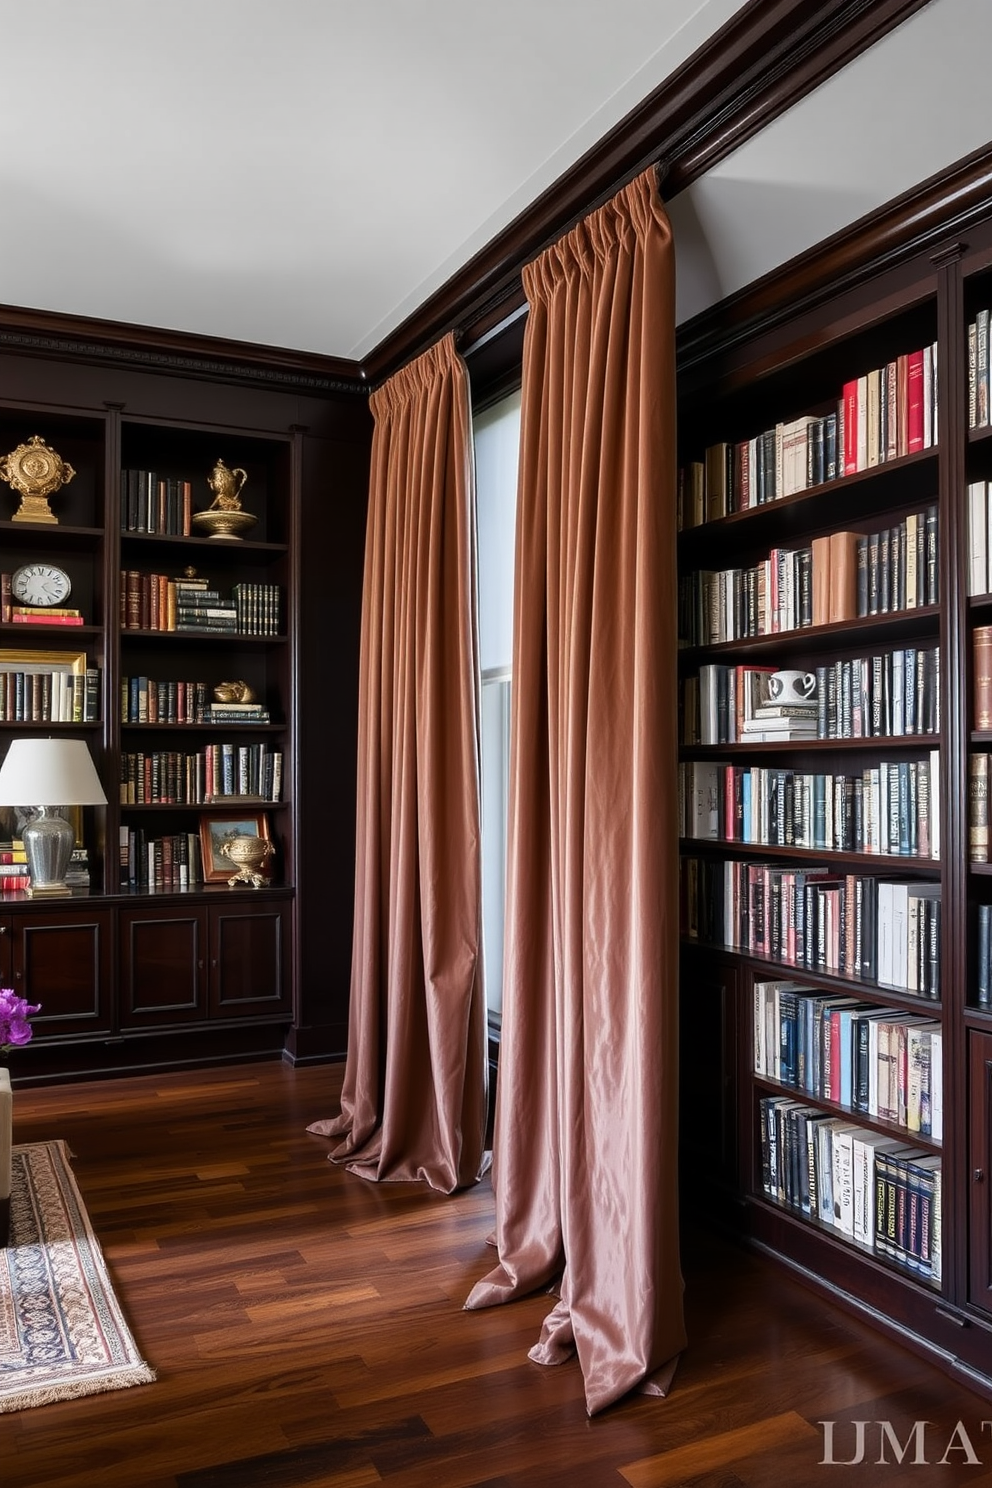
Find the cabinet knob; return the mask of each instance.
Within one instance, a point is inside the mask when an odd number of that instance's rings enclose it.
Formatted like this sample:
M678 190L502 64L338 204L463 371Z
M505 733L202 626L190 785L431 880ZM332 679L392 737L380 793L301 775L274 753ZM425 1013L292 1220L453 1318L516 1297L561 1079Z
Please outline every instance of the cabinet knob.
M199 969L203 969L205 964L203 958L199 958L197 964Z
M976 1183L984 1181L984 1170L981 1168L974 1169L973 1178Z
M6 925L0 925L0 936L7 935L7 929Z

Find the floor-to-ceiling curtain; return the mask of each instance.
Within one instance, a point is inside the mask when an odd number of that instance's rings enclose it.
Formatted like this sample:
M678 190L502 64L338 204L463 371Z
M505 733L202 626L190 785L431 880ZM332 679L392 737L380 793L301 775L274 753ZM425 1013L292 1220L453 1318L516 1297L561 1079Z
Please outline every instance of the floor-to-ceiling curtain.
M590 1414L637 1387L664 1393L685 1340L677 1213L677 881L674 260L670 229L652 170L636 180L523 271L529 312L525 336L515 590L508 867L502 1026L494 1155L498 1267L475 1286L466 1304L473 1309L511 1300L560 1278L559 1296L530 1358L555 1364L577 1352Z
M478 700L472 443L467 372L450 335L371 395L374 425L361 632L356 845L356 892L347 1061L339 1117L312 1123L308 1131L345 1138L329 1155L364 1176L377 1179L421 1179L447 1193L476 1180L482 1163L486 1114L485 1002L482 976Z

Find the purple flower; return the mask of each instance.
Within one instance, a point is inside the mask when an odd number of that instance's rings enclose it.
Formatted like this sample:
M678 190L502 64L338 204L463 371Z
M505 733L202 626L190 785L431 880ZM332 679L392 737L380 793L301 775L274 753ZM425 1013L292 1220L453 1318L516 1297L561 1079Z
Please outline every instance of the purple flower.
M14 1048L26 1045L32 1039L32 1031L29 1021L30 1016L40 1010L40 1004L32 1005L9 988L0 988L0 1049L7 1053Z

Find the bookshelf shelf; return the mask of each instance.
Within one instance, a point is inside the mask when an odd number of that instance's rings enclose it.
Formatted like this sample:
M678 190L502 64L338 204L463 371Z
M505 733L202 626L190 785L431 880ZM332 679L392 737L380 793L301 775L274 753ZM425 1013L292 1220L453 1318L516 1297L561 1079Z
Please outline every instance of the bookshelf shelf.
M688 669L706 660L721 660L742 657L782 656L790 658L806 654L852 649L874 643L889 645L905 640L936 637L940 611L938 606L926 606L882 615L872 615L826 625L812 626L719 642L704 647L686 646L679 650L680 666Z
M887 753L891 751L919 752L933 747L936 741L934 734L917 735L875 736L866 737L811 739L761 743L742 741L732 743L684 745L681 750L682 758L686 760L737 757L753 757L766 754L775 755L818 755L828 752ZM987 739L992 747L992 734Z
M681 838L679 843L680 851L684 853L739 857L773 858L808 863L827 863L843 867L879 870L886 875L895 872L924 874L930 876L940 875L940 860L916 856L875 853L844 852L823 848L803 848L771 843L747 843L729 839L711 839Z
M785 960L762 956L753 950L683 935L682 944L701 952L736 958L743 967L765 979L792 979L827 992L861 997L865 1000L926 1016L939 1016L942 1010L941 999L924 998L909 992L904 988L873 980L815 970Z

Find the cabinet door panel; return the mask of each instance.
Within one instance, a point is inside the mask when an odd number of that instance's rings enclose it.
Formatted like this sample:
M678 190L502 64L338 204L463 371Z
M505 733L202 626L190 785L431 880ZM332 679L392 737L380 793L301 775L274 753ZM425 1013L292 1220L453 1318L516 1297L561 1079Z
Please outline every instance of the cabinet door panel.
M71 918L65 913L24 916L16 921L13 951L14 985L19 994L42 1008L33 1020L35 1039L49 1035L86 1034L111 1031L112 958L111 949L112 919L110 911L97 911Z
M201 911L172 915L126 910L120 914L120 967L121 1023L123 1027L144 1027L167 1026L201 1020L206 1014L205 984L206 980L207 932L206 915Z
M972 1304L992 1313L992 1174L989 1167L992 1156L992 1035L971 1031L969 1038L969 1298Z
M13 977L13 966L12 962L13 948L13 922L8 919L0 919L0 984L7 986L11 984Z
M210 981L210 1015L219 1018L257 1016L290 1010L285 906L259 906L257 910L241 907L228 910L212 909L210 915L211 958Z

